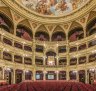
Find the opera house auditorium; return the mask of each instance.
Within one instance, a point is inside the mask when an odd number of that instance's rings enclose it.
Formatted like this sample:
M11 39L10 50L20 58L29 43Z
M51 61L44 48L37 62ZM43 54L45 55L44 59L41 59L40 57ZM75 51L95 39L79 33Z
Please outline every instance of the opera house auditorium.
M96 0L0 0L0 91L96 91Z

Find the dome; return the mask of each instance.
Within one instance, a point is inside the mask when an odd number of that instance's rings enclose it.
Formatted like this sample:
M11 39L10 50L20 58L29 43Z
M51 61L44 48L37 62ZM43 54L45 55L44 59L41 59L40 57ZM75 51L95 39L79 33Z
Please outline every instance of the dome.
M16 0L21 2L20 3L28 9L32 11L34 11L40 14L47 16L47 15L52 16L62 16L70 13L78 9L79 9L89 2L91 0Z

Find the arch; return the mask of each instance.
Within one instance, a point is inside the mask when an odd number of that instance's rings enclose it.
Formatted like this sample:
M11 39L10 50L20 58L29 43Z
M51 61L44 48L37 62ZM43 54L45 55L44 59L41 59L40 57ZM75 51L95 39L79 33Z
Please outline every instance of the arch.
M32 78L32 71L28 70L26 70L25 73L25 80L31 80Z
M18 23L19 26L19 24L27 27L31 30L32 30L32 28L30 22L26 19L23 20Z
M12 61L12 54L8 52L4 51L3 54L3 59L5 60Z
M75 22L72 22L71 26L70 24L69 32L74 29L78 27L84 28L83 27L80 23L73 21Z
M82 27L77 27L75 28L74 28L68 32L68 38L70 42L71 42L82 39L83 37L84 39L84 32Z
M6 31L10 33L14 33L13 29L14 31L14 23L13 23L11 19L10 21L10 18L5 14L1 12L0 13L0 28L2 28Z
M55 52L50 50L51 51L47 51L46 54L48 56L56 56L56 53Z
M86 26L86 33L87 31L86 35L89 36L96 33L96 17L95 17L89 21Z
M54 52L55 54L56 52L53 48L49 48L51 49L46 50L46 54L47 53L50 51Z
M48 32L47 28L43 25L40 25L36 30L36 32L40 31L47 32L48 34Z
M45 41L49 41L50 37L49 39L49 35L46 28L44 27L46 26L41 25L37 30L35 34L35 38L38 40Z
M22 24L18 24L17 27L16 32L16 36L17 36L26 40L31 41L33 37L33 34L30 28Z
M79 82L81 82L85 83L85 70L80 70L78 71L79 77Z
M69 70L69 74L70 80L76 80L76 71L74 70L70 71Z
M36 80L43 80L43 71L41 70L37 70L36 73Z
M46 53L46 65L50 65L53 66L57 64L56 59L56 53L53 51L49 51L47 52Z
M66 35L63 29L59 26L57 26L54 30L54 31L51 38L52 41L62 41L66 40Z

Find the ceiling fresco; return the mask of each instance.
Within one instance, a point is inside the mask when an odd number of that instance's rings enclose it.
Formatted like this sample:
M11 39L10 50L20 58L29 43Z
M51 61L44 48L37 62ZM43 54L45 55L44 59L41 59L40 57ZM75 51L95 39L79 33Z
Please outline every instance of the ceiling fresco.
M90 1L91 0L21 0L21 2L24 6L33 11L35 11L39 13L40 14L44 15L59 16L67 14L75 10L80 8L86 4L86 3Z

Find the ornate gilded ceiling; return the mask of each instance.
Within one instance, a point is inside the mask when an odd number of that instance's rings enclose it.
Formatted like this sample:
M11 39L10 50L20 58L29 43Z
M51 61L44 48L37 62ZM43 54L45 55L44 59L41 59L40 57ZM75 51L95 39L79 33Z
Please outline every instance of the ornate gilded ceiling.
M59 16L67 14L73 11L82 7L91 0L16 0L18 1L27 8L40 14L47 15L55 16Z
M87 14L95 8L96 8L96 0L1 0L3 3L9 7L18 14L26 18L27 19L35 21L39 23L44 23L45 25L45 23L49 24L56 23L64 23L76 20L76 19L81 18L85 15ZM47 8L42 7L42 4L44 7L44 4ZM41 10L38 10L39 9Z

